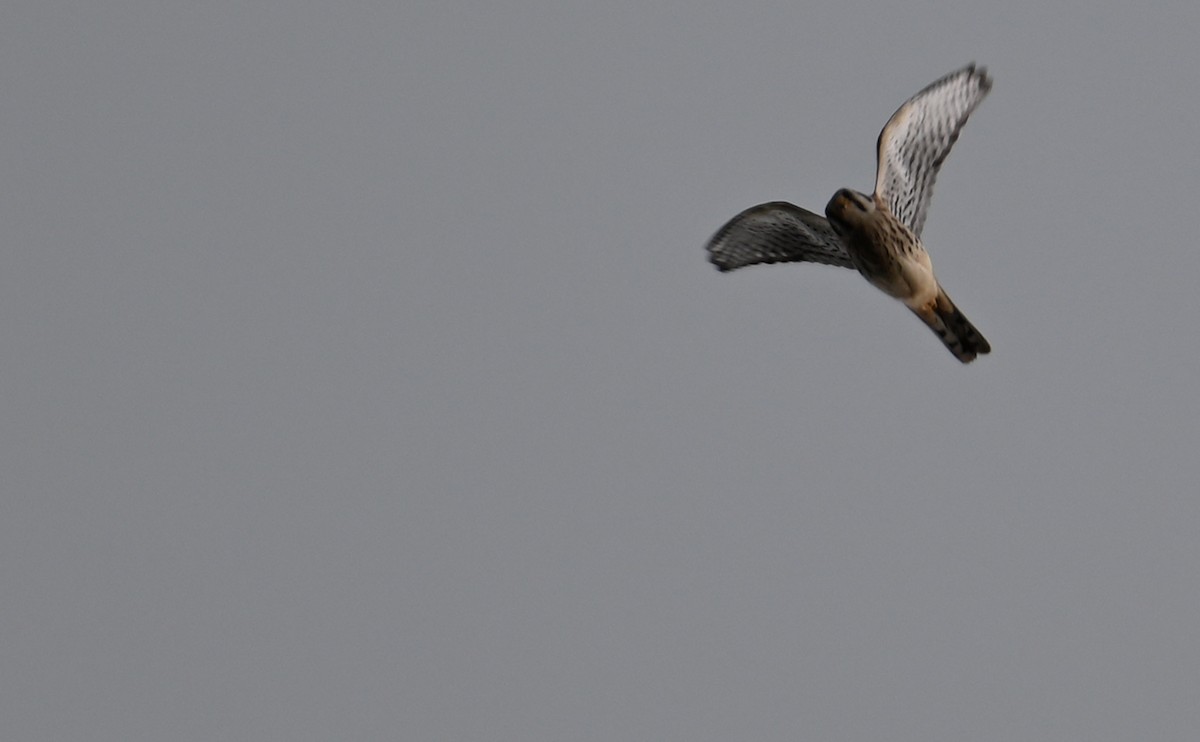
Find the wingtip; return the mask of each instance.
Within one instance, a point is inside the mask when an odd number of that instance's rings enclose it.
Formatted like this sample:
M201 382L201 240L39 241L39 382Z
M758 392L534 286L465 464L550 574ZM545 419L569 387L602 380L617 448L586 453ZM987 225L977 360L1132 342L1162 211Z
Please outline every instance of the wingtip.
M972 61L962 70L970 76L978 80L981 88L986 91L990 90L992 86L992 79L988 74L986 65L977 65L976 61Z
M723 261L718 249L717 244L720 236L720 232L707 243L705 248L707 255L708 262L719 272L724 273L732 269Z

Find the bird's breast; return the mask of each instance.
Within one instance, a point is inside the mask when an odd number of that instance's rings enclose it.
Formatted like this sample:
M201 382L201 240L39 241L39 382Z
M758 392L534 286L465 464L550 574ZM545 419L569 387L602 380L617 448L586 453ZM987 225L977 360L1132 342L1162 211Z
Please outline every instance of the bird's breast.
M914 293L918 288L914 285L920 277L914 274L929 272L924 265L924 250L915 236L895 220L882 216L871 220L844 237L848 251L857 269L871 283L889 295L903 299Z

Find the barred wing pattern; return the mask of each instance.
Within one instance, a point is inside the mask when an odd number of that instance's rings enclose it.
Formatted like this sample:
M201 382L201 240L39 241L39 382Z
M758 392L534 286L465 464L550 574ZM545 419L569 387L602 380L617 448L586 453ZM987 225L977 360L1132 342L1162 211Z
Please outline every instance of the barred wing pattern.
M932 83L903 104L891 117L880 133L877 145L878 166L875 193L888 207L896 217L919 237L922 231L938 170L949 153L969 115L990 91L992 83L984 68L977 68L973 63Z
M786 202L771 202L758 205L745 210L726 223L710 240L707 246L710 261L722 272L757 264L806 261L851 268L853 264L847 251L829 223L824 217Z

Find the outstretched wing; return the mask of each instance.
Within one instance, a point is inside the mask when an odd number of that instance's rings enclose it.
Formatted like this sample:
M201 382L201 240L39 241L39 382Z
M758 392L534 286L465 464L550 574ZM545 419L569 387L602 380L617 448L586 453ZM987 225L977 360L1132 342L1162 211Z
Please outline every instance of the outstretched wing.
M853 267L850 257L839 238L825 218L786 202L770 202L751 207L734 217L711 238L707 245L710 260L721 272L755 264L806 261L845 267Z
M878 159L876 193L888 206L894 215L917 235L921 234L937 173L970 114L989 92L992 83L984 68L977 68L973 63L932 83L902 105L891 117L880 133L877 145Z

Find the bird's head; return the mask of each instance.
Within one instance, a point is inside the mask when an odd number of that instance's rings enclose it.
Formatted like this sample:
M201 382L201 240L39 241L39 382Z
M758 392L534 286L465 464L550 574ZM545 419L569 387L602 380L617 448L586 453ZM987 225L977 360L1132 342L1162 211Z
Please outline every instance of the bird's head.
M832 226L840 233L846 233L862 226L865 221L873 216L876 210L876 206L872 197L847 188L842 188L837 191L826 206L826 215Z

